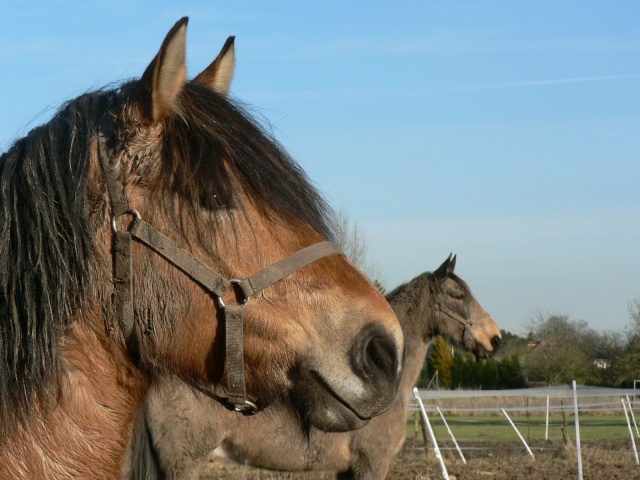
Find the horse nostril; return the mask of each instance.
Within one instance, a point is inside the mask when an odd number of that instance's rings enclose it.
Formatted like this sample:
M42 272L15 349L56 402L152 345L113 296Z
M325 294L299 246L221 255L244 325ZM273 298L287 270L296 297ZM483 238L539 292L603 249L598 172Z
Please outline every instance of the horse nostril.
M498 350L500 348L502 341L502 339L498 336L494 336L491 341L492 347L493 345L494 352Z
M397 354L395 350L395 346L385 337L374 337L368 342L366 349L366 362L365 369L373 373L376 370L381 371L387 379L393 379L397 370Z
M399 364L399 356L396 344L386 333L377 327L373 326L369 328L365 327L356 341L355 347L352 353L352 366L357 375L378 387L383 389L396 384L398 378Z

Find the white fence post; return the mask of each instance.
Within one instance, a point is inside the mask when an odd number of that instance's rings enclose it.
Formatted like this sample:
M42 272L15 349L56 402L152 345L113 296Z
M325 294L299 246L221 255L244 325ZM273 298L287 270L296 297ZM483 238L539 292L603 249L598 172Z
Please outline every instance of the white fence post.
M546 420L545 437L545 441L549 440L548 439L549 416L549 395L547 395L546 398Z
M627 412L625 401L624 399L621 399L623 407L623 408L627 422L632 444L635 457L636 464L640 464L639 462L637 449L636 448L635 440L634 438L628 413Z
M630 410L632 420L636 431L636 435L640 438L640 433L638 430L638 425L637 425L633 411L632 404L631 406L630 400L628 395L626 395L626 399L629 407L629 412Z
M448 432L452 439L461 459L464 464L466 464L467 463L465 458L452 432L446 420L439 407L436 407L436 409L442 419L444 424L446 427Z
M504 408L502 408L502 411L505 416L508 420L511 425L514 429L524 445L530 456L535 459L535 457L525 440L509 416Z
M436 440L435 435L428 419L424 405L418 391L417 387L414 387L413 393L418 402L421 412L423 420L427 428L431 441L432 441L435 455L439 462L442 472L444 480L449 480L449 476Z
M578 476L579 480L583 480L583 476L581 454L580 432L579 429L578 406L577 397L577 390L576 381L572 380L572 385L574 401L574 413L575 423L576 439L576 443L578 466Z

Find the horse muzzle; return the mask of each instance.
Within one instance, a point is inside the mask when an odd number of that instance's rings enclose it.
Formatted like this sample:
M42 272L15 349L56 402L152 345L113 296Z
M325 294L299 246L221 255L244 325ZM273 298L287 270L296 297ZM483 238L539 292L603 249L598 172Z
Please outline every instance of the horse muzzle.
M379 415L388 409L396 398L403 364L403 350L396 340L379 325L371 323L367 325L357 334L352 343L352 347L346 356L346 363L342 369L340 364L318 365L308 368L301 367L299 373L301 377L294 388L295 403L302 407L301 418L307 418L314 427L326 431L343 431L354 430L365 426L372 417Z

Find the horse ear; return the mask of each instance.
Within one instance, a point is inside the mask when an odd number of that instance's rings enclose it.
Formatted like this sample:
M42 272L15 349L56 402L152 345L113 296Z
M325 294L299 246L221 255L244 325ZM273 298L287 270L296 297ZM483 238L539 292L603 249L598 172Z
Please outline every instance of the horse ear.
M434 276L438 278L445 278L452 273L455 267L456 257L455 255L452 260L452 254L450 253L449 257L444 261L438 269L434 272Z
M162 120L174 112L178 96L186 82L186 57L185 48L188 17L182 17L167 34L158 53L146 69L141 79L144 86L148 91L150 96L148 110L150 118L155 122Z
M195 77L194 81L211 88L215 91L223 95L228 95L233 77L235 66L235 49L234 44L235 36L229 36L220 52L214 61L203 71Z

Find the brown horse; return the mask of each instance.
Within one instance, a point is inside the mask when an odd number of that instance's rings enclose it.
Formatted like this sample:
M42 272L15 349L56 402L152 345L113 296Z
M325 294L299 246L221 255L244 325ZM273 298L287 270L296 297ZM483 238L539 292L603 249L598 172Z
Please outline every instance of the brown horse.
M160 49L140 79L78 97L64 105L51 120L15 142L0 160L0 479L119 478L134 416L155 377L172 374L221 401L230 400L238 409L262 409L285 392L295 400L299 413L320 429L341 430L360 427L391 404L396 394L403 354L402 331L393 312L375 287L325 239L332 238L330 210L301 170L269 134L226 96L234 64L233 41L228 41L218 58L192 81L186 81L185 44L187 18L172 27Z
M450 342L480 357L487 357L497 351L501 342L500 329L473 297L467 285L453 273L456 259L450 257L433 273L424 273L390 293L387 298L402 324L405 340L406 363L398 397L390 410L372 420L366 427L351 433L327 433L311 427L284 403L274 404L256 417L241 417L228 412L174 378L165 379L149 392L145 401L146 411L140 418L132 438L139 443L133 477L137 480L156 478L198 478L198 472L211 453L239 462L269 469L294 471L323 470L337 472L338 478L383 479L386 475L390 461L404 442L408 398L421 370L430 340L440 334Z

